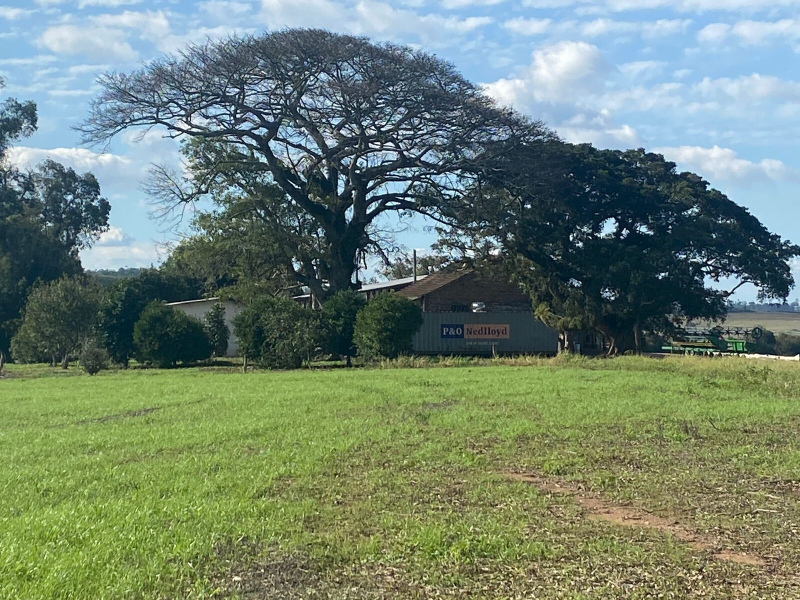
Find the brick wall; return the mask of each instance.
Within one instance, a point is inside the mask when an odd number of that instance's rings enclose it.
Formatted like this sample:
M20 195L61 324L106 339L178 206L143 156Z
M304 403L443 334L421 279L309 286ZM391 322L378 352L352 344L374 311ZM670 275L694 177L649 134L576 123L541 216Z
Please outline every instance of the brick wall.
M490 276L472 272L441 288L426 295L423 300L423 307L426 312L451 312L460 308L465 311L471 311L472 302L485 302L487 312L522 311L528 312L532 311L530 298L515 284L509 282L502 277Z

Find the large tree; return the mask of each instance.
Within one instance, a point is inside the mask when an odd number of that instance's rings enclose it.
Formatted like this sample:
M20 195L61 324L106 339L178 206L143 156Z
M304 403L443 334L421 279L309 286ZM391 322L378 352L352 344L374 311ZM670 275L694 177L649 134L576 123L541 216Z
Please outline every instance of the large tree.
M34 132L38 123L35 103L6 99L0 106L0 352L8 352L10 339L19 323L20 312L30 288L38 280L47 281L82 271L77 252L87 247L107 228L109 204L100 194L99 185L92 174L81 175L57 163L48 160L31 173L24 173L8 163L6 155L11 143Z
M128 128L159 128L174 137L191 141L183 146L191 177L187 181L166 169L160 169L152 191L166 203L181 205L209 193L218 199L232 194L255 200L251 217L263 221L273 238L285 274L311 288L320 297L352 286L358 255L379 244L380 224L385 214L415 212L443 219L450 204L463 200L468 177L497 147L550 136L543 126L495 105L479 88L464 79L450 64L414 49L324 31L299 29L190 46L177 56L166 57L130 74L108 73L98 80L103 89L82 129L86 143L103 143Z
M678 172L675 165L659 155L640 150L618 151L594 149L590 146L545 143L534 148L518 149L505 155L485 175L481 199L460 216L478 234L467 244L495 258L498 251L516 279L530 292L537 315L563 331L583 328L600 330L609 340L611 353L640 348L643 331L668 332L689 318L721 319L726 313L728 297L743 285L752 283L763 298L786 298L794 283L788 261L800 252L800 248L769 232L755 217L693 173Z

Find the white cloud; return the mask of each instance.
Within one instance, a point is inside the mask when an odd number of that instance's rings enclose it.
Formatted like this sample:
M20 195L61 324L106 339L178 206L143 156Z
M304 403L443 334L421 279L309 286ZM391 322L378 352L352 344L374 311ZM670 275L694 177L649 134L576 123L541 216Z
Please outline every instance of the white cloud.
M384 39L396 39L400 37L414 37L424 44L432 46L451 45L456 43L458 37L471 33L491 23L493 19L484 16L463 18L432 13L423 15L411 10L396 8L388 3L375 0L358 0L352 3L336 2L332 0L262 0L262 18L270 29L285 27L322 27L355 34L375 36Z
M666 62L650 60L651 61L636 61L624 64L619 67L620 71L629 76L636 79L642 79L652 77L661 73L667 64Z
M162 11L149 11L143 12L126 10L118 14L101 14L90 17L90 21L101 27L138 30L143 37L150 39L156 39L169 33L170 29L170 24L167 14Z
M107 64L78 64L76 65L71 65L67 70L70 76L75 76L75 77L88 74L94 74L110 70L111 66Z
M130 244L134 239L133 237L126 233L120 228L115 226L110 226L108 231L102 234L100 238L96 243L99 246L104 246L108 247L117 246L125 246Z
M121 61L132 61L138 59L138 54L126 40L127 34L119 29L103 27L90 27L67 24L48 27L37 40L37 44L57 54L68 55L82 54L91 58L106 59L117 59Z
M134 160L130 156L108 153L96 153L85 148L70 148L66 147L49 149L20 146L14 146L8 152L9 162L25 169L34 168L45 160L50 159L72 168L79 172L91 172L97 177L104 195L118 197L128 195L138 190L147 173L150 162L148 158ZM142 151L143 156L147 156L146 151Z
M212 19L217 23L226 22L240 18L251 13L254 7L254 4L232 0L210 0L199 4L200 11Z
M331 0L297 0L293 2L285 0L261 0L262 16L266 25L271 29L277 29L283 27L295 27L299 26L316 27L335 26L336 23L345 23L347 14L345 7L338 3Z
M131 166L131 161L128 157L107 153L96 153L84 148L59 148L47 149L22 146L14 146L8 152L8 157L10 162L21 167L33 167L49 158L61 162L78 170L91 170L110 166L127 167Z
M583 128L575 126L566 125L558 128L558 132L565 141L572 143L590 143L596 147L603 148L613 148L626 149L642 146L642 140L637 131L629 125L623 125L619 127L602 128L590 127Z
M18 66L41 65L45 63L50 63L58 60L56 56L50 55L36 55L38 56L28 57L0 58L0 66Z
M124 6L139 4L142 0L79 0L78 4L78 8L81 9L89 7L109 7L114 8Z
M514 18L504 22L503 27L517 34L531 36L541 35L547 32L552 23L552 19L522 18Z
M502 79L485 86L486 91L501 103L532 112L533 104L543 102L555 102L581 94L595 92L602 86L606 74L610 68L602 52L596 46L583 42L570 42L566 41L534 51L531 65L515 79Z
M785 8L790 9L800 7L800 0L524 0L522 5L538 9L574 7L583 14L594 14L606 12L621 12L666 9L684 13L704 13L713 11L751 14L763 11Z
M800 19L783 19L776 21L765 21L743 20L733 24L723 23L713 23L706 26L697 34L700 42L711 44L724 42L731 38L736 39L742 46L755 46L780 41L795 41L800 39Z
M717 180L734 182L742 185L746 185L755 181L800 181L800 172L785 165L782 161L773 159L764 159L758 162L754 162L740 157L734 150L720 147L716 145L710 148L695 146L686 146L657 148L653 151L662 154L668 159L696 172L712 181Z
M617 21L604 18L581 24L580 29L583 35L589 37L594 37L613 34L636 34L648 39L674 36L685 32L692 23L691 19L664 19L653 21L634 22L630 21Z
M4 6L0 6L0 19L15 20L31 14L35 11L20 8L16 7Z
M81 261L86 269L115 269L127 267L146 267L160 263L163 258L163 253L155 242L141 242L131 239L124 243L115 245L99 244L81 253Z
M732 78L724 78L712 79L707 77L695 85L695 91L705 98L713 98L726 97L735 101L740 104L746 104L755 103L767 100L794 101L800 100L800 82L786 81L774 76L770 76L754 73L754 74Z
M605 147L628 147L641 144L641 139L633 127L616 123L610 111L604 107L607 81L614 72L602 52L596 46L583 42L561 42L535 51L532 56L531 65L519 73L518 77L502 79L484 86L485 90L502 104L511 106L549 123L567 140L573 142L588 142Z
M613 111L626 110L631 112L649 111L654 109L679 108L685 103L682 94L684 87L681 83L670 82L655 85L650 87L638 86L626 89L608 92L602 96L599 101L605 109Z
M476 6L493 6L505 2L505 0L442 0L442 6L447 9L455 9Z

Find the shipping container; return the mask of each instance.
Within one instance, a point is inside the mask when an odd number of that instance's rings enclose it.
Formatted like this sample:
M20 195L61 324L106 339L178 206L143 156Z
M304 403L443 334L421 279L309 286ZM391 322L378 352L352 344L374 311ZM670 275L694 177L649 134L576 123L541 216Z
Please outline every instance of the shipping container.
M519 312L470 313L466 312L423 313L424 324L413 339L415 353L422 354L445 355L537 354L556 354L558 349L558 336L556 331L543 323L531 313Z

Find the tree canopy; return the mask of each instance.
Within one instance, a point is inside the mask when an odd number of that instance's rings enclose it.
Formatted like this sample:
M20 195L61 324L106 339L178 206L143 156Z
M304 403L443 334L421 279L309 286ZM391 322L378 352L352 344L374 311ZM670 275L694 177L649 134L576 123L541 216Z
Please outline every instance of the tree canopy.
M530 292L537 314L550 324L562 330L587 328L600 330L610 340L612 353L639 347L641 331L666 332L686 319L724 317L729 295L746 283L755 285L762 297L786 298L794 283L788 262L800 249L767 230L756 218L694 173L678 172L675 164L645 150L598 150L590 146L546 143L504 154L484 176L481 200L460 215L463 223L469 223L475 235L467 245L488 255L499 253L516 278ZM721 282L735 281L730 290L721 289ZM463 235L454 244L464 246Z
M83 279L65 277L58 280L34 286L26 302L22 324L12 341L12 349L15 359L33 363L47 358L54 365L58 362L66 369L72 354L78 350L82 343L93 335L93 328L96 321L100 295L97 286L88 285Z
M31 173L22 172L7 162L7 152L12 142L34 133L37 123L36 105L32 102L20 102L12 98L0 103L0 352L8 351L11 338L19 324L20 312L31 286L37 281L50 281L65 275L74 275L82 271L77 252L90 246L107 228L110 206L102 196L96 179L90 174L81 174L52 161L46 161Z
M98 80L103 89L82 128L86 143L105 143L123 129L158 127L171 136L188 140L183 147L190 175L188 181L166 169L158 169L150 191L168 207L184 204L209 194L225 207L236 206L236 218L260 221L275 259L288 277L312 288L319 298L352 286L358 256L381 246L381 223L387 214L419 213L445 219L450 205L462 202L469 187L465 182L498 148L552 136L543 126L497 106L478 87L465 80L451 65L431 55L413 49L320 30L292 29L258 36L240 37L189 47L176 56L166 57L130 74L108 73Z

